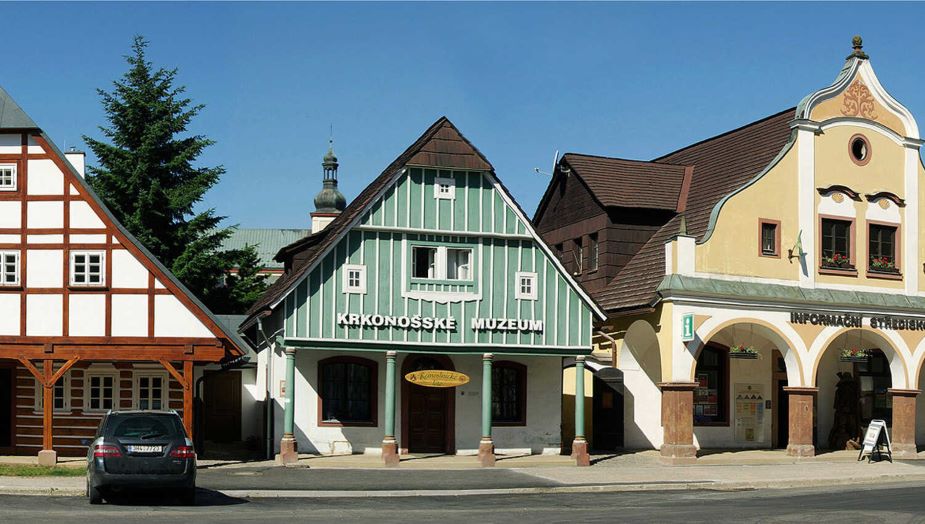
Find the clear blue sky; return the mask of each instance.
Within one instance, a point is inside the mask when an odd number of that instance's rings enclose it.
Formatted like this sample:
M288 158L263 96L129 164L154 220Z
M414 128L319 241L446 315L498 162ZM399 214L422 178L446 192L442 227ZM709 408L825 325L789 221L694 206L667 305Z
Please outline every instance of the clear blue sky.
M920 118L925 118L925 61L921 49L925 4L828 3L824 4L440 3L387 4L383 3L16 4L0 3L7 52L0 71L0 82L61 147L79 144L82 134L98 135L97 126L104 122L95 88L106 87L123 72L132 36L139 33L151 40L149 55L155 64L179 68L179 78L195 101L207 106L192 129L218 141L201 159L205 165L223 164L228 172L204 203L243 227L306 227L321 177L320 163L333 122L343 192L350 200L440 115L447 115L487 156L521 204L531 215L548 181L533 172L534 166L549 171L555 150L648 159L795 105L805 94L831 83L850 51L850 36L860 32L883 85Z

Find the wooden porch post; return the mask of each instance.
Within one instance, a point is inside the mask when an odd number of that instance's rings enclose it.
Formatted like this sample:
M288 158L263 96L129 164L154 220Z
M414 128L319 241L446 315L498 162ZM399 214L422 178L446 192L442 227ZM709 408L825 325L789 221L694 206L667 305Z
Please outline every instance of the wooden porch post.
M52 375L53 365L51 359L46 359L43 363L44 367L43 394L43 446L38 455L38 463L41 465L55 465L57 460L57 455L53 448L53 419L54 397L53 390L54 384L49 379Z
M183 406L183 421L189 438L193 440L193 382L193 361L184 361L183 366L183 373L185 381L184 387Z

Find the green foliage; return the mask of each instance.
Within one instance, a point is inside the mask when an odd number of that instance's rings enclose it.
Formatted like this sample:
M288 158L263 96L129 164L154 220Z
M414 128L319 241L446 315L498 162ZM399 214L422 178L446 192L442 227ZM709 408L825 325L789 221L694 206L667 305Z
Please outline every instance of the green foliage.
M231 284L246 283L247 291L225 290L222 286L226 270L249 260L250 253L222 251L222 242L231 234L229 229L220 227L223 218L210 209L196 213L194 207L225 172L224 167L198 167L193 164L201 153L215 142L201 135L187 135L187 129L191 121L205 107L185 97L185 86L175 87L177 69L154 68L144 55L148 42L143 37L135 36L131 54L125 57L130 69L118 80L114 81L112 91L98 90L109 125L99 127L105 141L83 136L100 165L88 167L87 180L120 222L194 293L216 312L242 312L249 305L242 302L223 303L230 296L254 297L254 290L266 284L253 278L229 279Z
M26 464L0 464L0 476L34 477L45 476L68 477L81 477L86 475L86 470L85 465L82 461L74 466L67 465L51 466L42 466Z

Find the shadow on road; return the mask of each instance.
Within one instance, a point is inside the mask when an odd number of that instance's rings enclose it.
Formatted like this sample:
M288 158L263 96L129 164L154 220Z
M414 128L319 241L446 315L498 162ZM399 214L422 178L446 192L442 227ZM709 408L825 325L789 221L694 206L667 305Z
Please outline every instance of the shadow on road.
M177 495L160 491L154 492L136 491L132 492L115 492L104 494L105 502L110 505L127 506L184 506ZM199 507L220 506L231 506L249 503L246 499L231 497L217 491L197 487L195 506Z

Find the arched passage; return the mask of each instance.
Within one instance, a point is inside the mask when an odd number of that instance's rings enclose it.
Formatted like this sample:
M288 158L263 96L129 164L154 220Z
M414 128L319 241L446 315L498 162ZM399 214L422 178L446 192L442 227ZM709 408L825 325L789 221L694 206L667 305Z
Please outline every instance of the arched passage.
M702 325L697 341L688 346L692 359L690 371L691 381L696 384L693 396L694 441L700 448L757 448L786 447L789 433L788 400L784 387L804 385L799 339L786 334L778 327L764 320L749 318L736 318Z
M661 447L663 439L663 431L661 421L661 392L657 384L663 381L660 352L656 332L650 323L644 320L637 320L628 328L618 352L618 368L624 372L624 446L629 449L648 449Z
M813 364L812 382L817 388L815 444L818 449L838 450L846 448L848 440L861 438L863 431L872 419L884 419L890 427L893 422L893 400L890 389L907 389L908 368L904 354L889 337L879 331L863 329L842 329L830 334L824 341Z

